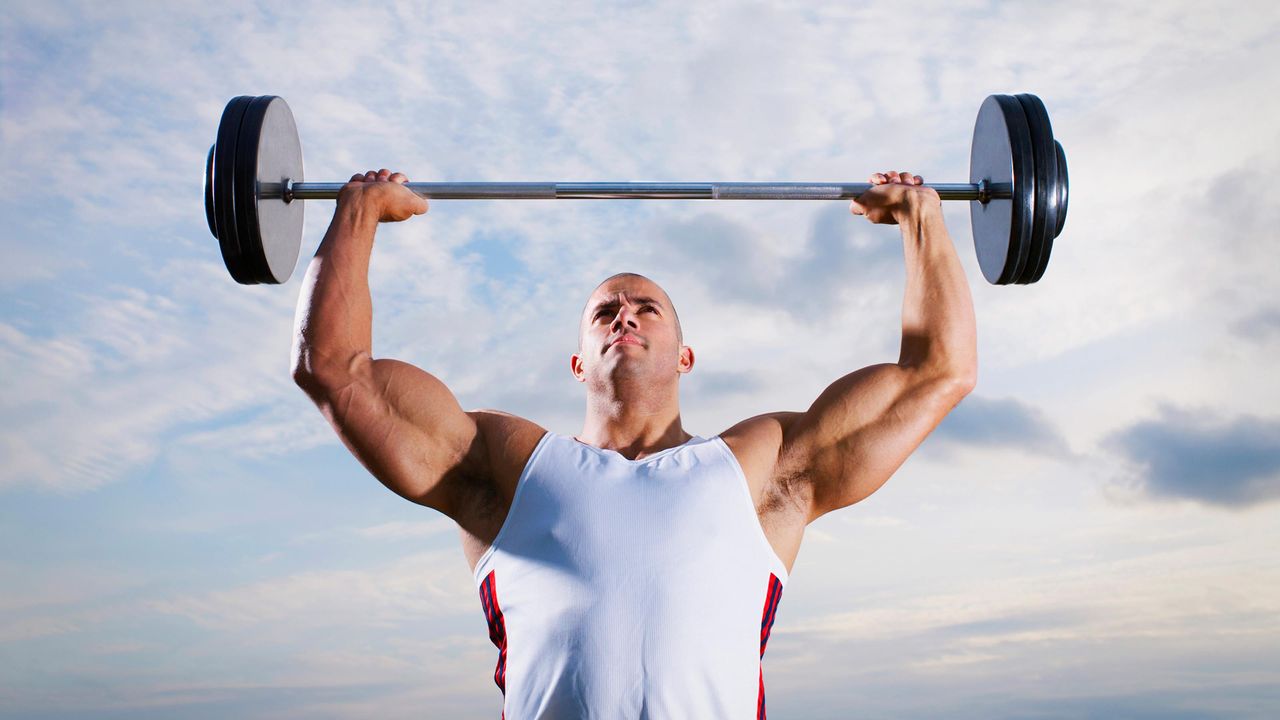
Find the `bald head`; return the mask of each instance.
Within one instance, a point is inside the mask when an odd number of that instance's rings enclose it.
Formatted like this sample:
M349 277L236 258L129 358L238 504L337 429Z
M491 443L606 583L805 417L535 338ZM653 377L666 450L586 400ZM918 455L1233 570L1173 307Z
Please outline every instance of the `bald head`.
M580 317L580 324L578 336L578 349L581 353L583 336L586 325L594 314L593 309L616 296L620 286L626 285L633 295L638 295L642 300L646 296L660 304L662 309L667 312L674 321L678 342L683 345L683 334L677 312L668 294L656 282L638 273L622 272L609 277L597 285L589 297Z

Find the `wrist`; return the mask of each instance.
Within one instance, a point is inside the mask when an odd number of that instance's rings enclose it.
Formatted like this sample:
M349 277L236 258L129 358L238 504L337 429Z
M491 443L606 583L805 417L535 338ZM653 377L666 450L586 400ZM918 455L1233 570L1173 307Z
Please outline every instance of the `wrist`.
M357 188L349 191L345 187L339 194L334 219L334 223L340 223L358 231L363 230L371 232L376 229L380 216L380 210L373 206L372 200L367 193L363 193Z
M942 209L940 198L932 188L923 188L922 191L909 192L894 212L894 218L899 225L917 225L922 224L932 219L941 217Z

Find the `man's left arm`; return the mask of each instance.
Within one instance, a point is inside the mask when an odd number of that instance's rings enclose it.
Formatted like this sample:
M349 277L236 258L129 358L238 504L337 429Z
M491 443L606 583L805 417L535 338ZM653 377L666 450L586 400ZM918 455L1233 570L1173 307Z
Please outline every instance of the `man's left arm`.
M852 204L852 211L876 223L899 224L904 244L906 275L900 358L897 363L870 366L846 375L827 388L807 411L785 421L778 469L790 475L788 484L808 503L808 521L866 498L885 483L913 451L974 386L977 372L975 319L969 285L944 223L939 198L917 175L890 173L871 177L875 186Z

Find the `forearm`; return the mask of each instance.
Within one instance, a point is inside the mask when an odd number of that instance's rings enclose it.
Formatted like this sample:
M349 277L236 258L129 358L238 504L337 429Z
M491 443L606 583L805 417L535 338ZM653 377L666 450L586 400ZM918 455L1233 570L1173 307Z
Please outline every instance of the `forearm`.
M356 360L371 357L372 302L368 281L369 264L378 218L357 203L344 204L340 202L327 232L304 277L295 320L293 359L294 375L315 378L343 376L350 372Z
M976 326L970 289L953 243L945 226L940 207L935 201L913 208L899 221L903 237L906 269L906 284L903 308L903 333L899 365L958 380L971 385L976 375Z

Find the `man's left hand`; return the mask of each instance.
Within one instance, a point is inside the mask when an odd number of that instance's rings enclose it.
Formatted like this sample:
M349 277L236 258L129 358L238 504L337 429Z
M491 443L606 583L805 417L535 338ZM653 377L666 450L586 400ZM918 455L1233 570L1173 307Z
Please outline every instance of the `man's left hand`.
M871 175L870 181L874 186L851 202L850 210L853 214L865 216L869 221L879 224L900 224L923 211L932 210L941 211L940 199L934 189L923 186L923 177L907 172L890 171Z

